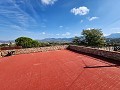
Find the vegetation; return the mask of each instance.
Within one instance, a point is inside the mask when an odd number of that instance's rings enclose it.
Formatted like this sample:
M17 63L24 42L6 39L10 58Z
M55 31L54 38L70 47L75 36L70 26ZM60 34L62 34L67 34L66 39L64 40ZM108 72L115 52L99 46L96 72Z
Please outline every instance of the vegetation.
M16 39L15 42L17 46L22 46L24 48L39 47L40 43L37 41L30 39L32 38L24 37L20 37Z
M26 37L20 37L16 39L15 42L17 46L22 46L22 48L26 48L39 47L51 46L60 45L64 45L69 43L67 43L53 42L39 42L30 38Z
M104 39L102 31L99 29L91 29L89 30L83 30L82 34L85 39L85 41L86 45L91 46L103 46L105 43L105 39Z
M116 45L120 45L120 38L106 38L106 44L108 45L112 45L112 46Z
M63 40L61 41L55 41L57 40L53 41L54 40L50 41L43 42L41 41L37 41L32 39L28 37L20 37L15 40L15 44L11 42L8 44L2 44L0 45L1 49L3 47L9 47L22 46L22 48L26 48L39 47L53 46L58 45L67 45L74 44L79 45L90 46L95 47L110 46L120 46L120 38L113 38L115 39L111 38L105 38L104 39L103 34L101 30L102 29L92 29L88 30L83 30L81 34L82 35L81 37L75 36L72 41L72 38L71 37L72 43L71 42L67 42Z
M76 37L73 39L73 43L85 45L90 46L103 46L105 43L105 39L104 39L102 31L99 29L91 29L89 30L83 30L82 33L82 37Z
M10 45L6 44L1 44L0 47L8 47Z
M30 47L39 47L40 46L40 42L36 41L37 40L32 40L31 44L33 45Z
M80 45L89 46L97 48L96 47L102 48L108 50L108 48L115 51L120 51L120 38L104 38L103 34L101 30L102 29L92 29L88 30L83 30L82 32L82 36L81 37L77 37L77 36L73 38L73 44Z
M79 45L81 41L80 42L80 37L75 36L75 38L74 36L72 43L73 41L73 44Z

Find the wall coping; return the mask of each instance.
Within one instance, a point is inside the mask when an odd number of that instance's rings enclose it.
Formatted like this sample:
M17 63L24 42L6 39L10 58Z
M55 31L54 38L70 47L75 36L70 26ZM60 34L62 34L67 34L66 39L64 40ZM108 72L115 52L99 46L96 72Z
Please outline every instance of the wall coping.
M103 50L95 48L82 46L74 45L69 45L72 46L81 47L87 49L88 48L89 49L102 51L109 52L116 53L120 54L120 52L114 51Z
M81 52L88 54L96 55L102 57L111 59L115 60L120 61L120 52L114 51L101 50L99 49L89 47L74 45L70 45L68 49L76 51Z
M27 48L17 49L11 49L14 50L22 50L33 49L37 49L38 48L38 49L42 48L40 49L45 48L55 47L64 46L68 47L70 45L54 45L56 46L51 46L39 47ZM11 51L9 50L0 50L1 52L4 51Z
M14 55L15 53L15 55L24 54L32 53L41 52L52 51L56 50L60 50L67 49L68 45L58 45L54 46L43 47L31 48L27 48L19 49L5 50L1 50L0 53L0 58L2 56L3 57L7 55L8 53L8 51L15 51Z

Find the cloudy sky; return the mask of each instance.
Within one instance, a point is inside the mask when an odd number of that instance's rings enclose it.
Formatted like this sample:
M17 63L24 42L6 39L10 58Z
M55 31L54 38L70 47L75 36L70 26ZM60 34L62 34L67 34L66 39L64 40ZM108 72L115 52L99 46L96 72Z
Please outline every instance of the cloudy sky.
M101 28L104 34L104 35L108 35L112 33L115 33L120 32L120 0L0 0L0 40L13 40L17 38L17 37L24 36L30 37L34 39L52 38L67 37L80 36L81 32L83 29L94 28Z

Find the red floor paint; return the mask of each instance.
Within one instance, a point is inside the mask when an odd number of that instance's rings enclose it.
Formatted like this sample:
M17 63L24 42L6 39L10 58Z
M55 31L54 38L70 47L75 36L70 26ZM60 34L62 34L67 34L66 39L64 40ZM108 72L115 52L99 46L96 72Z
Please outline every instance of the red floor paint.
M87 68L83 68L87 65L88 66L94 67L92 66L108 66L111 64L109 63L103 62L103 60L98 59L85 55L76 53L71 51L65 50L57 50L59 51L54 51L35 53L18 55L9 57L1 58L0 61L0 90L120 90L120 68L118 67L111 67Z

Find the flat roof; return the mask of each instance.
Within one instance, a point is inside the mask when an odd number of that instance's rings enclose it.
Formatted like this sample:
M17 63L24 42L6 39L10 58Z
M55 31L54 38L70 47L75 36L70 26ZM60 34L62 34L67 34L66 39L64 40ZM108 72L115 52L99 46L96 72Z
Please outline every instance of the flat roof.
M120 88L120 68L115 66L115 65L94 57L85 55L83 54L77 53L67 50L59 50L55 51L41 52L37 53L25 54L17 55L9 57L0 58L0 90L119 90Z

